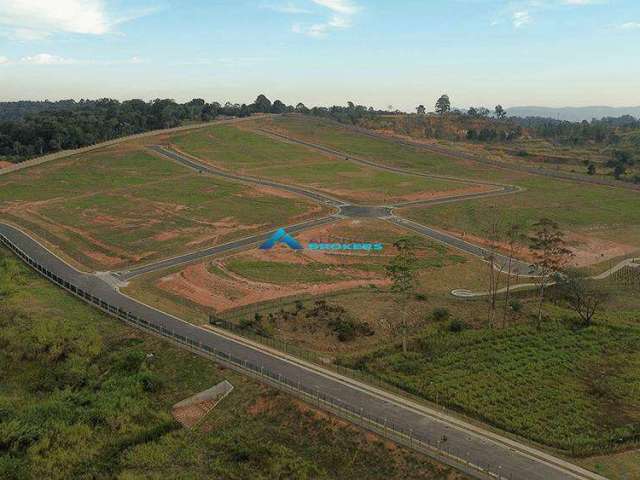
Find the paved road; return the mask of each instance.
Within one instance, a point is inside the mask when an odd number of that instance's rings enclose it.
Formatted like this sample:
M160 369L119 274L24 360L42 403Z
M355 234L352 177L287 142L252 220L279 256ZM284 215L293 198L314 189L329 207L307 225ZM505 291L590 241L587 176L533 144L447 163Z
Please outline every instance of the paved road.
M540 451L446 415L439 411L422 406L388 393L379 391L319 367L313 367L293 358L273 354L260 347L193 325L127 297L96 275L81 273L61 260L32 238L14 227L0 223L0 240L18 248L36 264L55 274L60 281L69 283L121 310L132 314L157 328L161 327L199 346L213 349L265 368L310 390L315 390L378 418L384 418L388 425L412 431L415 436L437 444L446 436L446 448L450 453L475 465L484 466L501 478L513 480L555 480L588 479L603 480L599 476ZM474 474L478 478L488 478L477 470Z
M480 246L468 242L458 237L423 225L401 217L394 216L386 219L386 220L398 226L411 230L424 236L475 256L484 259L490 255L491 251ZM534 276L530 264L513 258L511 266L511 274L521 276ZM509 258L499 253L493 253L498 268L506 273L508 269Z
M178 266L183 265L216 255L246 248L252 248L268 239L276 231L255 235L206 249L162 260L112 274L120 281L126 282L137 276ZM336 216L328 216L285 227L288 233L296 233L319 226L329 224L338 221L340 218Z
M198 161L185 155L162 146L156 145L148 147L153 151L195 170L201 172L206 172L226 179L250 183L273 188L292 193L308 198L319 203L331 206L338 207L346 204L345 202L325 194L314 191L310 189L271 181L265 179L235 174Z
M345 158L345 160L381 170L392 172L404 175L416 176L433 179L445 180L469 185L476 185L490 187L494 190L490 191L483 194L512 193L525 190L520 187L492 182L441 175L414 171L379 163L371 160L336 150L325 146L308 142L263 128L256 131L287 141L290 143L299 144L330 155Z
M629 258L622 261L598 275L588 277L593 280L602 280L606 279L617 272L625 268L640 269L640 258ZM465 289L455 289L450 293L455 297L468 299L486 297L490 295L490 292L482 291L472 291ZM510 286L510 290L511 292L531 289L540 287L538 283L522 283ZM508 288L504 287L505 288L498 289L496 293L501 294L506 292ZM552 286L556 284L555 280L554 281L545 282L545 286Z
M402 206L419 205L427 206L460 201L489 196L513 194L519 192L520 188L516 186L489 184L496 188L490 192L456 195L418 202L412 202L395 206L373 206L353 205L303 187L273 182L259 178L234 174L203 163L185 155L161 146L152 146L153 151L195 170L210 173L228 179L273 187L301 195L324 204L338 208L338 212L334 215L288 227L289 233L294 233L334 222L342 218L376 218L388 220L400 227L411 230L426 237L483 259L488 256L489 250L463 240L453 235L442 232L406 219L394 214L394 208ZM268 238L274 232L264 233L215 247L201 250L113 274L119 281L127 281L137 276L189 263L222 253L252 247ZM511 271L514 275L531 275L530 265L514 259ZM391 167L382 166L365 160L357 160L371 166L391 170L398 173L415 175L414 173ZM502 254L495 254L499 268L506 272L509 259ZM323 146L310 146L324 150ZM295 140L279 135L289 141ZM431 176L417 173L420 176Z

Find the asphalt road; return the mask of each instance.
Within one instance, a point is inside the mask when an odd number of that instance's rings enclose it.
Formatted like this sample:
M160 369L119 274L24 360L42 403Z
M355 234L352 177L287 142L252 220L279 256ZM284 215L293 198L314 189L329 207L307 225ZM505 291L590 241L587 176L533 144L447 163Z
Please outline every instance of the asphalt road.
M137 276L178 266L190 263L219 254L246 248L252 248L265 241L276 232L272 231L266 233L255 235L199 251L189 253L171 258L165 259L112 274L120 281L125 282ZM296 233L319 226L329 224L338 221L340 217L334 216L328 216L289 226L285 228L288 233Z
M199 162L194 159L159 145L147 147L160 154L199 172L206 172L226 179L265 186L292 193L308 198L316 202L327 205L337 207L347 204L343 201L322 193L316 192L310 189L271 181L259 178L230 173L230 172Z
M513 480L536 480L603 479L596 475L543 452L482 429L433 409L416 404L391 394L378 391L319 367L312 367L290 357L272 354L262 348L190 324L180 319L143 304L121 293L96 275L81 273L61 260L29 236L12 226L0 222L0 239L18 248L36 263L58 276L63 282L68 282L115 307L130 313L152 325L163 328L189 340L265 368L308 389L316 390L341 401L372 416L385 419L385 423L413 432L415 436L436 444L446 438L445 447L451 454L464 459L472 464L486 468L501 478ZM474 474L479 478L488 478L478 471Z
M520 187L492 182L477 180L473 180L449 176L414 171L382 164L371 160L336 150L325 146L312 143L301 140L276 132L266 129L258 129L257 131L286 141L290 143L299 144L330 155L343 158L348 161L356 163L381 170L392 172L404 175L416 176L433 179L445 180L459 183L492 187L495 189L491 192L484 192L485 194L508 193L521 191L524 190Z
M177 152L161 146L152 146L153 151L197 171L205 172L231 180L267 186L297 194L339 209L334 215L286 227L288 233L294 233L337 221L341 218L376 218L390 221L396 225L480 258L485 259L490 252L486 249L451 235L403 218L394 213L394 209L401 206L420 205L427 206L462 201L490 196L514 194L522 190L518 187L507 185L486 184L482 182L465 182L494 186L494 190L486 192L456 195L418 202L414 202L392 206L376 206L354 205L308 189L304 187L288 185L253 177L234 174L203 163ZM223 253L251 247L266 240L274 232L270 232L245 238L222 245L193 252L115 273L114 276L117 280L125 282L137 276L178 266ZM511 271L514 275L524 276L531 275L530 265L513 259ZM362 163L398 173L430 177L431 175L409 172L397 168L384 166L364 160L356 160ZM496 263L501 270L507 272L508 257L495 253ZM276 134L289 141L336 153L332 150L298 141Z
M401 217L394 216L386 219L386 220L396 225L413 231L424 236L485 260L492 252L482 247L468 242L458 237L409 220ZM511 274L521 276L535 276L530 264L514 258L511 262ZM509 259L507 256L493 252L493 255L498 268L506 273L508 271Z

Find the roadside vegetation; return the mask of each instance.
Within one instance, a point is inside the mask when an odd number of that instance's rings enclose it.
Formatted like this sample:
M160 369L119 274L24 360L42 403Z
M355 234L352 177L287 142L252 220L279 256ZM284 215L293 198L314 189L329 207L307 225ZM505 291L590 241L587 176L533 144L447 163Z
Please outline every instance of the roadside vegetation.
M117 478L122 479L165 478L217 478L240 479L307 478L311 479L356 478L389 479L420 478L437 480L465 478L450 470L362 431L278 392L157 339L130 328L74 299L35 275L4 250L0 248L0 478L7 479ZM171 405L224 379L229 380L236 388L195 430L186 431L170 416Z

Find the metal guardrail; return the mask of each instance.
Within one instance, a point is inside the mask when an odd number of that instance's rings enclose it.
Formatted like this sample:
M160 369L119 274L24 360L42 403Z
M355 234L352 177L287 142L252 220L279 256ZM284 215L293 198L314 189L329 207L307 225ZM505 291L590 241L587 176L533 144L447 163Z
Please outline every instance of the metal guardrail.
M479 473L481 477L499 480L512 480L512 477L505 477L493 472L490 464L478 465L470 462L456 455L453 445L448 444L446 437L434 443L428 437L398 425L388 419L369 414L362 408L357 408L342 400L306 386L299 380L293 380L247 361L184 336L132 314L112 305L58 276L34 260L5 236L0 233L0 241L20 258L37 272L57 285L89 304L135 327L170 340L194 352L222 363L238 371L249 375L282 390L289 392L318 407L336 414L360 426L413 449L428 454L438 460Z

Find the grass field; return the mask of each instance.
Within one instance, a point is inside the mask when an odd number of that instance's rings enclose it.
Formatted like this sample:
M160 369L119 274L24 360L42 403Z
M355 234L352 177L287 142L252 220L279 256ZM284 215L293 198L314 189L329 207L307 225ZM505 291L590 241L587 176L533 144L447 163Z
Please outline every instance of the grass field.
M205 247L321 214L323 210L304 199L264 191L248 186L197 173L140 149L126 145L96 153L62 160L0 177L0 216L27 228L81 264L94 269L113 269Z
M397 174L363 166L319 153L302 146L288 143L246 130L240 127L222 126L216 126L206 129L176 135L169 141L182 151L230 170L259 177L309 186L351 201L363 203L371 202L378 203L426 198L433 194L468 188L468 185L441 180Z
M219 478L232 479L339 479L343 478L452 480L464 478L446 468L364 432L293 399L164 342L123 325L66 294L36 276L4 250L0 249L0 402L0 477L7 480L88 478L149 479ZM175 422L170 413L172 405L225 379L236 387L195 430L188 431Z
M483 222L488 222L486 211L489 206L497 206L496 214L505 223L518 222L527 227L544 215L557 220L565 229L589 236L634 245L640 247L640 211L636 206L638 199L638 192L621 189L568 182L487 167L473 162L467 162L434 155L412 147L399 145L389 140L370 137L348 129L333 122L316 118L290 116L271 119L256 120L257 124L311 142L330 146L343 151L388 164L438 173L444 173L469 178L481 178L507 182L526 188L525 193L490 199L471 201L435 207L419 207L403 211L418 222L482 236Z
M294 138L329 147L353 155L373 160L382 164L409 169L421 172L442 175L447 175L466 179L489 180L503 182L508 182L521 177L521 174L498 169L493 169L473 162L456 159L428 152L416 147L401 145L391 140L376 138L360 133L342 126L338 123L323 119L306 116L288 116L265 119L259 119L255 121L255 125L285 134ZM244 127L248 127L252 124L248 122Z
M540 177L531 177L517 181L518 185L527 188L526 192L504 197L463 202L426 208L405 209L401 212L414 220L447 229L482 236L488 224L490 215L495 215L503 224L516 223L523 225L525 230L542 217L548 217L558 222L564 230L592 237L624 243L640 248L640 224L639 193L634 191L566 182Z

